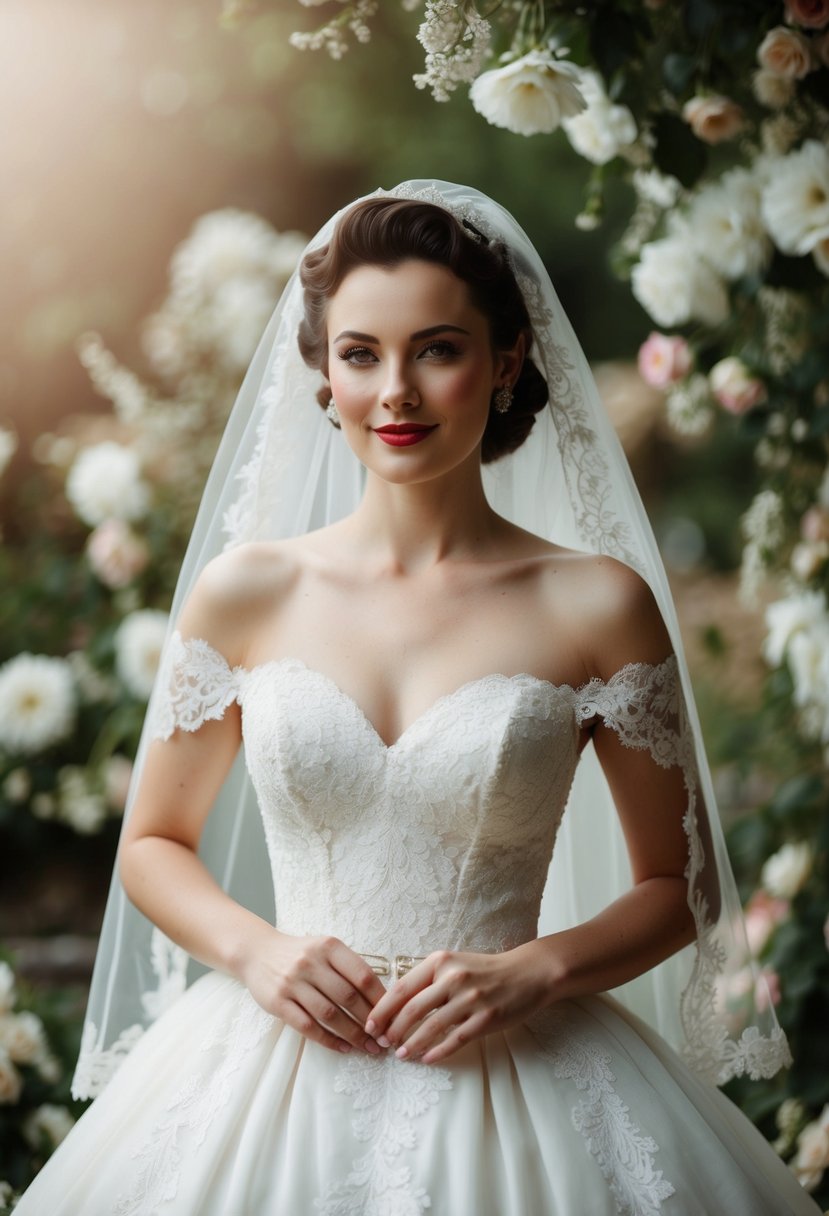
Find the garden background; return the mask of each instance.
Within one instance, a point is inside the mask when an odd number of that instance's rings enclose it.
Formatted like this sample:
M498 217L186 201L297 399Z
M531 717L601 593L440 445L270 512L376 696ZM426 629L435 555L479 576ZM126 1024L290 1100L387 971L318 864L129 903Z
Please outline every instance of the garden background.
M0 11L0 100L4 116L0 294L0 770L0 1180L1 1212L81 1113L68 1094L85 993L129 775L177 570L205 474L248 358L307 235L349 198L412 176L465 181L498 198L523 224L543 256L591 361L654 522L677 598L734 862L747 907L750 945L791 1042L796 1065L783 1077L729 1088L825 1207L829 1161L829 614L829 144L829 3L733 0L472 3L275 0L145 4L9 0ZM740 1020L740 982L720 997Z

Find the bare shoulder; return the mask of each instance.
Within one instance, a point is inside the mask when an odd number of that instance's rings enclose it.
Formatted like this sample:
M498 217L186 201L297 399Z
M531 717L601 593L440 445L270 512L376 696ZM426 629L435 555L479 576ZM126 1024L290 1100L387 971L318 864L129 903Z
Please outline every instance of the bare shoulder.
M670 637L650 586L637 571L619 560L606 555L593 555L562 549L551 560L548 567L548 594L556 595L559 606L564 598L568 618L572 620L576 641L591 673L607 679L628 662L660 663L672 650Z
M274 610L295 585L302 567L301 549L292 542L249 542L225 551L207 563L198 578L179 618L178 627L184 635L203 638L223 654L231 665L244 664L250 641L263 617Z

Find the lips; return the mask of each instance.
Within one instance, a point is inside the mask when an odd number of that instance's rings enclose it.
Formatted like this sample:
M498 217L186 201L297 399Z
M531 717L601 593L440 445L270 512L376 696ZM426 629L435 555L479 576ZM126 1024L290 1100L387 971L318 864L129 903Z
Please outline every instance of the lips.
M429 425L414 423L405 423L403 424L389 424L379 428L375 428L375 433L382 441L391 446L410 446L423 440L436 429L437 424Z

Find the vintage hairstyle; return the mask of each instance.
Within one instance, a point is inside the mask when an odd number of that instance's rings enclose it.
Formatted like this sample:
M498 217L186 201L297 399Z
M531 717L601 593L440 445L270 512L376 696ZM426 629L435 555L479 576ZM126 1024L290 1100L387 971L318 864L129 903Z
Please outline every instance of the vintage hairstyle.
M513 272L508 249L502 242L490 241L469 224L463 225L443 208L430 203L389 198L369 198L349 209L341 218L329 243L305 255L299 270L304 292L304 318L299 326L298 343L306 364L327 376L326 304L352 269L362 265L393 267L409 259L432 262L448 269L467 284L473 304L488 318L494 350L508 350L524 333L528 352L533 338L527 308ZM490 462L519 448L531 431L536 415L549 399L546 381L527 354L514 388L510 411L501 414L491 407L482 442L482 462ZM325 408L331 396L327 382L318 393L318 402Z

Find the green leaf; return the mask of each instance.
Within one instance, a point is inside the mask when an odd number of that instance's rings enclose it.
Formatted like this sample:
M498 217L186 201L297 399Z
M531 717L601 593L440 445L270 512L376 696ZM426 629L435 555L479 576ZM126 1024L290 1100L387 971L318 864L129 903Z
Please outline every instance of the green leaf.
M697 62L695 58L686 54L675 52L665 56L662 67L663 80L670 91L678 97L686 93L697 68Z
M674 176L687 188L691 188L698 180L705 168L707 161L707 151L704 145L696 138L688 125L676 115L661 113L656 116L653 125L653 132L655 137L654 160L657 167L662 173Z

